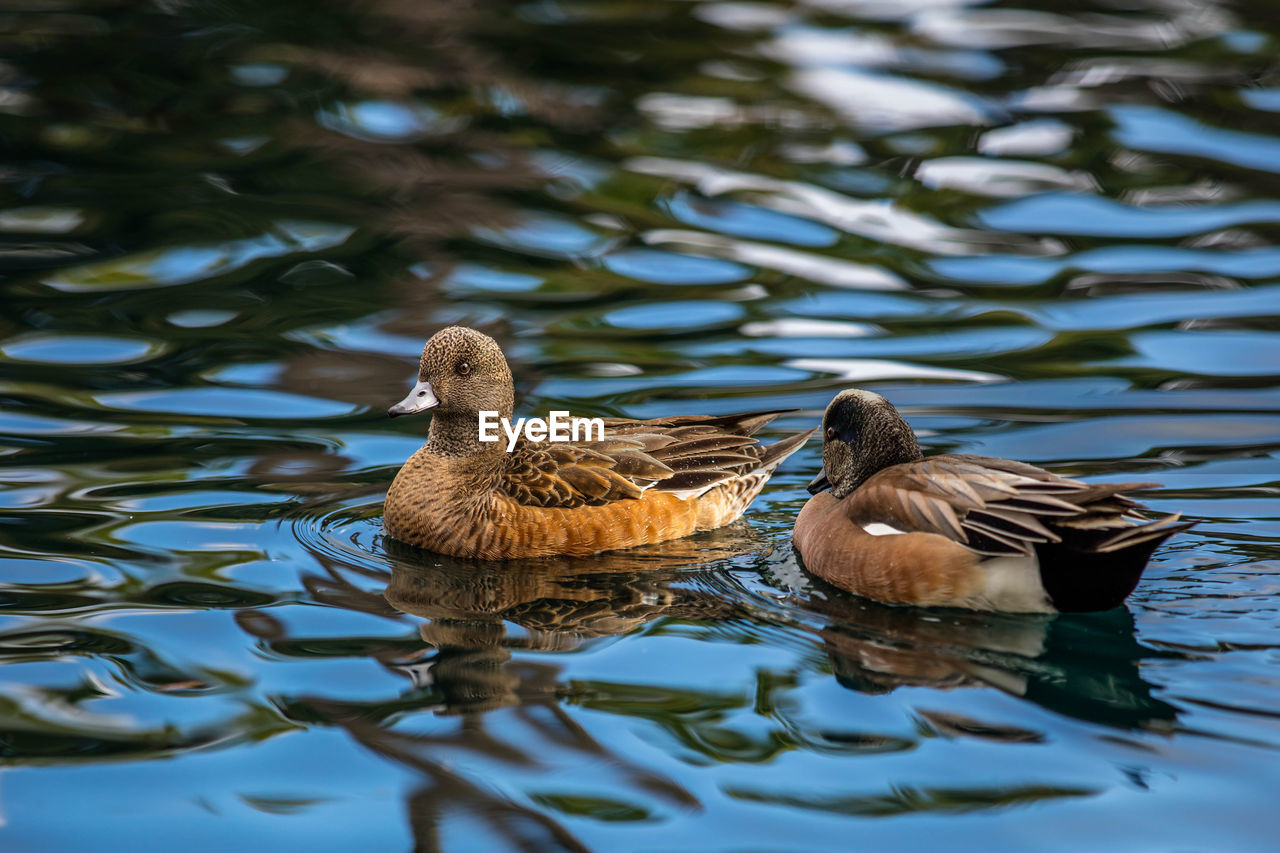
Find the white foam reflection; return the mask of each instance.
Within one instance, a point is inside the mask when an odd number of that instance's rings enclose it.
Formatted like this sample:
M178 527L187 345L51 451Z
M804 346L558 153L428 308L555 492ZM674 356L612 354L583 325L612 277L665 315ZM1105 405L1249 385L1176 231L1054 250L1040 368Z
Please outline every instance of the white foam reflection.
M968 255L998 250L1037 255L1059 255L1066 250L1059 241L1001 235L975 230L949 227L889 200L865 200L855 199L832 190L801 182L787 181L722 169L711 165L654 157L638 157L624 163L626 169L692 184L704 195L713 196L739 191L751 192L753 204L820 222L845 232L876 241L943 255Z
M1001 113L999 107L982 99L942 85L839 68L799 69L788 77L789 86L799 94L824 104L861 130L884 132L953 125L990 125Z
M1045 156L1063 152L1070 144L1076 133L1068 124L1052 119L1038 119L988 131L981 136L978 142L978 152L988 156Z
M1102 100L1092 93L1071 85L1046 85L1032 87L1011 97L1009 103L1013 109L1030 112L1061 113L1090 111L1100 108Z
M795 28L782 32L760 47L760 52L767 57L799 67L836 66L886 67L900 64L899 50L890 38L882 34L868 31L829 30L805 28Z
M779 148L779 152L793 163L824 163L839 166L854 166L864 164L869 159L865 151L856 143L845 140L839 140L823 145L816 145L800 143L785 144Z
M1133 80L1142 80L1164 83L1190 84L1203 83L1241 82L1247 79L1237 68L1219 67L1189 61L1155 60L1148 57L1137 59L1109 58L1088 60L1070 64L1049 78L1049 84L1081 88L1098 88Z
M744 323L738 330L742 334L749 337L770 338L855 338L878 336L883 331L880 327L870 324L833 320L826 320L801 317L788 317L775 320Z
M1007 377L985 372L936 367L889 360L850 358L799 358L785 362L786 366L815 373L831 374L845 381L860 382L895 379L923 379L970 382L994 382L1005 381Z
M787 22L791 16L789 10L779 6L756 2L719 2L698 4L694 12L695 16L709 23L728 29L746 31L772 29Z
M60 234L72 232L85 223L85 214L77 209L46 206L32 206L0 211L0 231L13 233L34 234Z
M763 105L742 105L730 98L724 97L694 96L671 93L650 93L639 98L636 103L637 108L659 127L674 131L683 131L717 127L736 127L761 124L795 128L812 126L815 121L800 110Z
M881 33L864 30L832 30L798 26L784 29L758 48L758 52L767 58L799 68L823 67L898 70L968 79L987 79L998 75L1003 69L1003 62L993 54L981 51L923 49L896 44L895 39Z
M738 240L703 232L673 229L660 229L645 233L642 238L649 244L677 248L690 253L705 254L787 274L815 282L841 288L875 290L907 290L911 287L899 276L883 268L767 244Z
M1145 47L1160 50L1221 33L1235 26L1234 18L1223 10L1204 4L1188 4L1169 16L1089 14L1067 15L1041 11L997 8L963 9L939 8L914 16L909 26L912 32L940 45L970 48L1000 49L1038 45L1084 46L1089 48L1118 47L1130 50Z
M1067 190L1093 193L1099 189L1096 180L1086 172L1066 170L1053 165L1028 161L1002 160L974 157L947 157L926 161L918 167L914 177L924 186L936 189L951 189L982 196L1001 198L1019 197L1041 192Z
M802 0L804 5L830 12L844 14L855 18L889 21L906 20L926 11L938 9L949 9L977 4L983 0Z

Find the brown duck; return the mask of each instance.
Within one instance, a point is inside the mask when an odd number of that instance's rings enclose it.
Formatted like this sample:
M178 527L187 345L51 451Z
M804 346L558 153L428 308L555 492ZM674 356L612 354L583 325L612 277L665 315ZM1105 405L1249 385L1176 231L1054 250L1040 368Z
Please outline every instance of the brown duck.
M427 443L404 464L390 488L384 504L384 530L397 540L442 554L485 559L586 555L673 539L725 525L739 516L783 460L802 446L813 430L762 447L752 435L783 412L766 411L716 417L684 416L647 420L605 419L604 439L571 443L522 440L508 453L505 442L479 441L479 411L488 410L510 419L514 402L513 380L503 353L494 339L466 327L449 327L435 334L424 347L416 386L405 399L388 411L392 417L429 410L433 412Z
M857 594L889 603L1020 612L1091 611L1116 607L1133 591L1154 549L1167 538L1192 526L1175 514L1152 520L1138 513L1143 507L1122 492L1155 487L1154 483L1090 484L1068 479L1024 463L1004 459L956 454L923 457L911 428L887 400L871 392L853 389L838 394L824 415L823 470L808 487L813 496L797 518L793 541L807 569L825 580Z

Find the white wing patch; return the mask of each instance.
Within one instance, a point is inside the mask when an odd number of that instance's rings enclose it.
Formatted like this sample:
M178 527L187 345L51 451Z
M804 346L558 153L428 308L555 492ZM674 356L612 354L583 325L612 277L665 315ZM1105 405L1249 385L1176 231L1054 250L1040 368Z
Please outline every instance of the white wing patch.
M675 491L668 491L667 493L683 501L687 501L699 497L711 487L700 489L685 490Z
M905 531L893 527L887 524L875 522L863 525L864 532L874 536L903 534Z

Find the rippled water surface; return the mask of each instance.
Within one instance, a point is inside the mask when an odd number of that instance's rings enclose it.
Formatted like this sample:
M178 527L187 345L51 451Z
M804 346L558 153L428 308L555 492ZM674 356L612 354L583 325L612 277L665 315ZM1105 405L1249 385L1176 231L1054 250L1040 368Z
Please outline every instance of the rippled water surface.
M951 0L302 2L5 2L0 28L0 844L6 849L253 849L836 850L918 846L1274 850L1280 764L1280 248L1280 20L1272 3L1126 0L1063 4ZM643 416L797 406L769 435L812 426L835 391L854 384L877 389L902 407L928 448L1018 457L1074 477L1162 481L1144 500L1200 522L1161 548L1126 609L1057 619L894 609L856 600L807 577L792 557L788 531L819 461L816 444L793 456L739 524L683 542L585 560L482 566L408 550L381 535L381 498L398 465L424 441L426 419L387 420L431 331L461 321L498 337L516 370L521 410Z

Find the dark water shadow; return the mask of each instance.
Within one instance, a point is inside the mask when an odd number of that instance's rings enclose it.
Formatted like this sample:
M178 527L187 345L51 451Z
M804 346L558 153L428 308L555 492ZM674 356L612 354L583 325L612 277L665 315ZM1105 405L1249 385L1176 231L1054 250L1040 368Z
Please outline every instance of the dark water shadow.
M1169 655L1139 644L1132 615L1126 607L1094 614L1007 614L890 606L853 596L825 585L802 606L827 620L819 632L839 684L869 694L887 693L901 687L920 686L943 690L988 686L1071 718L1127 730L1173 731L1178 709L1156 696L1157 688L1141 676L1142 662ZM1039 734L1023 729L1003 730L956 715L927 712L928 722L942 730L1002 740L1036 740Z
M585 559L518 560L500 563L442 558L423 560L424 552L391 541L384 544L395 561L384 597L394 608L425 620L418 628L425 643L437 650L431 668L431 683L445 695L440 712L465 714L524 703L532 695L542 697L543 691L524 682L524 675L537 677L553 667L526 664L506 666L514 649L562 651L576 648L594 639L621 636L659 618L719 620L745 615L741 607L687 583L704 566L742 555L752 540L732 531L714 541L688 540Z

